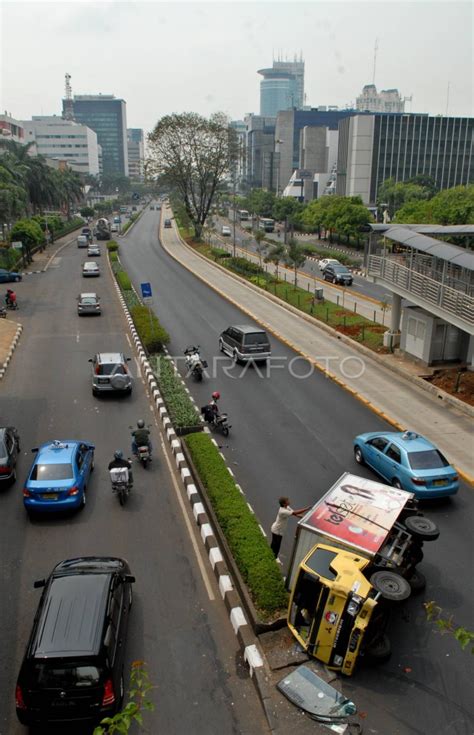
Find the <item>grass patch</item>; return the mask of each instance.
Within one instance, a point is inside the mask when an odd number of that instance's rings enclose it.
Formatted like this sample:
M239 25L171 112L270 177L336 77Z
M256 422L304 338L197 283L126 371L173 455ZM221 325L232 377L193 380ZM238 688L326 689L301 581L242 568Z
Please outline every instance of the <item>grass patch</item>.
M287 607L288 597L281 574L272 552L260 530L256 517L249 509L244 496L240 493L219 452L206 433L186 435L185 440L191 454L194 464L205 487L222 531L225 535L234 559L247 586L257 609L263 618L273 617Z
M118 253L115 251L111 251L109 254L109 258L111 262L111 263L118 262Z
M114 240L110 240L107 244L107 249L109 253L113 252L117 252L119 250L119 246L118 242Z
M115 274L120 287L122 291L131 290L132 288L131 282L129 276L124 270L120 269Z
M175 428L181 428L195 426L199 426L201 423L199 415L194 405L186 391L180 379L176 374L171 361L162 355L155 355L150 359L159 387L160 391L166 404L171 420Z
M160 352L165 344L169 342L169 335L158 319L148 307L138 304L130 309L131 315L140 338L145 348L149 354Z

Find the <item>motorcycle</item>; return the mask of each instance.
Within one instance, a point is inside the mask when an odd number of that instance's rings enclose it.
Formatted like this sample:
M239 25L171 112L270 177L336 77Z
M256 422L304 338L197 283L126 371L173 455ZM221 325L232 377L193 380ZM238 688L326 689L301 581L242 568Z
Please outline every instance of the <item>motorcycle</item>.
M109 473L112 485L112 489L113 493L117 494L121 506L124 506L128 498L131 488L132 490L133 484L130 479L128 467L117 467L110 469Z
M145 469L147 468L149 461L150 463L152 458L151 455L151 449L150 444L141 444L137 446L137 450L133 452L135 456ZM129 428L133 431L135 427L131 426ZM148 425L148 428L151 428L151 425Z
M219 431L226 437L229 435L229 431L231 427L228 421L228 414L223 412L222 414L212 410L211 406L207 405L202 408L201 411L204 416L205 421L211 425L215 429Z
M5 301L6 308L12 310L16 310L19 308L16 299L14 301L8 300Z
M189 346L183 351L186 357L186 365L188 373L192 375L193 378L199 382L202 381L204 370L209 364L201 358L199 344L197 347Z

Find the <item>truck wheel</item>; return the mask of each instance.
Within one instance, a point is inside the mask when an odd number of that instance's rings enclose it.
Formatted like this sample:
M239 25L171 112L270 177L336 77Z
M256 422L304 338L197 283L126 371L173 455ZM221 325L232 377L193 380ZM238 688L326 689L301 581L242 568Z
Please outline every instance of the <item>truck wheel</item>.
M423 573L417 570L416 569L408 580L412 593L418 593L424 590L426 586L426 579Z
M404 519L404 524L407 529L413 536L413 537L422 541L431 541L436 540L439 536L439 530L436 524L426 517L417 515L418 516L410 516Z
M380 592L383 598L392 601L401 601L407 599L411 593L410 583L400 575L389 570L382 570L373 573L370 578L370 582L377 592Z
M382 633L365 648L364 653L364 660L370 663L380 663L387 660L391 655L391 645L390 640L386 634Z

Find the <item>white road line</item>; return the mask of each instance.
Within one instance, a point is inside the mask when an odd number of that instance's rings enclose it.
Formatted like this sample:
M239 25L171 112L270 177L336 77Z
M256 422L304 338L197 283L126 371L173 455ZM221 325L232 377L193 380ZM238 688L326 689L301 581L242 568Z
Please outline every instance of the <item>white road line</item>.
M128 332L125 332L125 335L131 350L133 349L130 338Z
M182 498L180 486L178 484L174 474L174 470L169 459L162 435L160 439L164 456L167 464L172 482L177 496L193 547L197 561L209 599L213 601L215 598L207 572L201 556L200 549L197 544L194 533L194 527L191 523L187 514L185 505Z
M79 343L80 339L80 335L78 332L76 335L76 343Z

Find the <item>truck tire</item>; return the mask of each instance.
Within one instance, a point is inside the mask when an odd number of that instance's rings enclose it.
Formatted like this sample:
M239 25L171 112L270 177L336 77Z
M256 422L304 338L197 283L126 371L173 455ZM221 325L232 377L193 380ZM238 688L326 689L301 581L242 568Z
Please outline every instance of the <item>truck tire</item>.
M391 644L390 640L386 634L382 633L365 648L364 653L364 660L368 663L374 663L372 664L380 663L387 660L391 655Z
M439 530L436 524L432 521L424 516L417 515L405 518L404 524L407 529L413 536L415 538L421 541L432 541L438 539L439 535Z
M402 601L408 598L411 593L411 588L409 582L400 575L389 570L380 570L372 574L369 581L376 591L380 592L383 598L395 602Z

